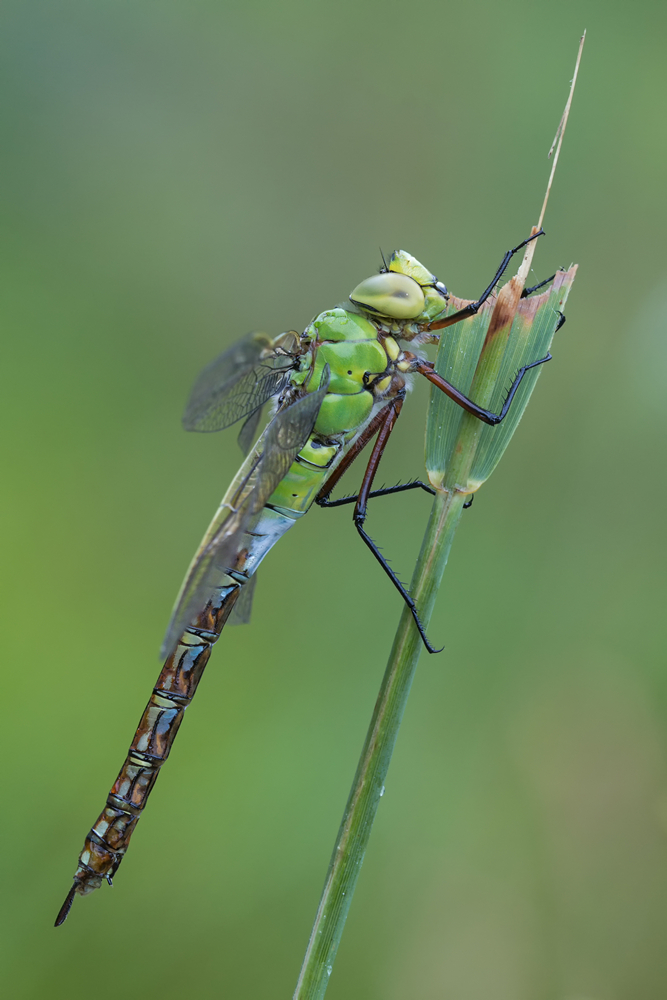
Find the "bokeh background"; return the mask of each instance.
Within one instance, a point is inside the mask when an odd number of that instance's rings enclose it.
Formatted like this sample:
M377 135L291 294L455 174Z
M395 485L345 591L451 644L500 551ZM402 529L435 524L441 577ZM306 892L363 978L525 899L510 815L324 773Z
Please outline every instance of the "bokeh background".
M225 632L112 890L77 901L65 927L52 929L85 834L104 802L159 669L156 653L181 575L239 458L234 434L187 436L179 425L184 399L199 368L248 329L300 329L378 267L380 247L409 249L462 297L479 294L506 248L524 238L538 214L548 170L546 155L565 101L580 33L589 29L580 81L535 267L535 281L576 260L581 266L554 354L509 451L461 525L430 632L447 652L422 660L328 996L333 1000L662 1000L667 994L667 672L665 666L665 422L667 407L666 7L659 2L482 0L216 2L124 0L5 1L0 18L4 258L2 359L3 463L2 982L10 999L291 997L334 839L400 610L399 600L355 537L347 510L312 512L271 555L260 574L252 625ZM427 517L427 498L410 494L377 503L369 524L403 576L409 578ZM427 388L415 388L383 466L386 483L422 474Z

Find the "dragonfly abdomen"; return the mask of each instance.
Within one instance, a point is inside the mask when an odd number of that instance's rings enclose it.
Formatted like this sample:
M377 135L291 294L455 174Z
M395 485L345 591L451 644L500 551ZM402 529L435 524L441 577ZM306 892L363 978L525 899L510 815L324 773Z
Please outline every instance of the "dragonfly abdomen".
M108 797L106 806L86 838L74 877L74 883L56 920L56 927L65 921L75 894L85 895L98 888L105 879L110 882L121 862L145 804L158 776L161 765L167 758L186 709L194 695L215 643L239 596L241 588L237 583L217 589L192 627L186 630L172 654L166 660L136 732L126 759Z

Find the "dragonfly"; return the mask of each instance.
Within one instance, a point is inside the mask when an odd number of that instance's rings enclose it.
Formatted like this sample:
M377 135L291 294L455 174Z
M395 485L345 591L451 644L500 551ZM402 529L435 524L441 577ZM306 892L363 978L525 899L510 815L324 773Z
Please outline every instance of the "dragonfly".
M526 371L551 359L550 354L520 368L498 413L484 409L444 379L427 359L401 346L401 340L414 347L438 341L441 330L475 315L492 293L514 255L544 231L540 230L505 254L493 278L480 297L451 313L447 288L415 258L403 251L394 252L377 273L361 282L349 296L349 305L321 312L300 335L292 330L274 338L251 332L209 364L196 380L182 420L187 431L214 432L243 421L238 440L247 456L223 498L188 569L172 613L161 650L164 664L104 809L86 837L70 889L56 919L56 926L64 924L76 895L86 896L106 882L111 885L212 652L226 622L248 622L257 567L280 538L315 504L326 508L354 502L353 524L409 609L427 652L438 652L428 639L416 604L365 528L368 500L417 487L433 494L436 490L420 481L372 490L379 463L403 406L409 375L420 374L466 411L491 426L504 420ZM337 482L375 437L358 494L336 500L329 499ZM264 405L271 401L275 412L254 444Z

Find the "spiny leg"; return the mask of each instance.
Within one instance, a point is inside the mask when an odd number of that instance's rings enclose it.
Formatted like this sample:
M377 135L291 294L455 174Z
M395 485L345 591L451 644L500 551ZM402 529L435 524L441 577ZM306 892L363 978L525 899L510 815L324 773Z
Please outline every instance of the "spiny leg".
M524 288L521 294L521 298L525 298L529 296L539 289L550 283L554 279L556 275L555 274L535 285L530 287Z
M507 414L521 382L527 371L551 360L552 357L550 353L543 357L520 368L508 392L499 414L494 413L479 406L436 372L433 363L416 358L411 366L411 370L420 373L466 411L491 426L495 426L501 422Z
M372 491L368 494L367 499L371 499L377 497L390 495L418 488L422 489L431 495L435 495L436 491L431 487L418 480L409 483L401 484L391 487L384 487L378 490ZM321 507L337 507L355 502L359 499L359 494L354 494L335 500L329 500L326 496L316 501Z
M321 506L337 506L337 503L328 501L328 496L335 485L365 444L369 441L375 431L379 431L364 475L359 493L356 497L353 517L354 523L361 537L403 598L411 613L423 642L429 653L434 653L442 651L433 647L429 641L412 597L392 569L372 539L363 527L367 511L367 502L370 496L372 483L385 447L400 413L404 398L404 391L379 412L364 431L344 460L325 484L315 501ZM424 487L430 492L430 487ZM385 491L376 491L380 494Z
M442 320L430 324L427 329L431 331L445 328L476 314L481 306L488 298L505 271L512 257L533 240L544 234L544 230L541 229L512 249L507 251L491 282L478 299Z
M392 487L384 487L378 490L371 491L368 495L367 499L372 499L378 497L391 495L419 488L434 496L436 492L435 489L419 480L415 480L409 483L398 484ZM336 507L352 503L357 501L359 494L354 494L335 500L331 501L326 498L317 501L320 506L325 507ZM463 508L466 509L471 508L475 494L471 494L470 499L464 503Z

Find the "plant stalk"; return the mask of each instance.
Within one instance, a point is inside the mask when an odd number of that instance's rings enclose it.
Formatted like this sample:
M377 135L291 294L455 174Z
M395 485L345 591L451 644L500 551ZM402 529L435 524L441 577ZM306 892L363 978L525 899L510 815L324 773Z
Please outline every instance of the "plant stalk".
M317 913L293 1000L321 1000L325 994L373 825L422 646L422 641L409 609L404 606L381 687L336 841ZM440 485L444 473L444 487L437 490L410 588L424 626L428 627L468 488L469 477L482 434L482 422L466 412L461 420L448 469L428 469L432 486ZM532 261L536 243L534 239L528 246L518 273L499 291L470 389L470 395L483 407L489 406L501 368L503 356ZM533 228L532 235L536 234L543 220L571 104L585 37L581 38L569 96L550 154L556 151L538 226Z
M409 609L404 607L348 801L337 837L316 917L293 1000L321 1000L326 990L384 786L388 769L422 646L422 642ZM466 497L460 492L439 490L436 494L410 588L426 628L429 623L454 536Z

